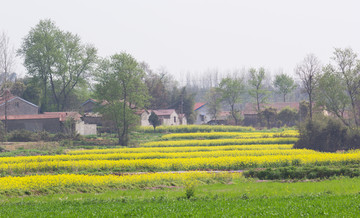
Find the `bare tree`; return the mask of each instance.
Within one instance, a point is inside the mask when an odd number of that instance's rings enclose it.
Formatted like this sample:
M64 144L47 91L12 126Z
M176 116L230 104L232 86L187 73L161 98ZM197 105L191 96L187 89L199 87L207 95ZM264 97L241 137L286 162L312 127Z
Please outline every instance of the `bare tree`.
M298 64L295 70L295 73L300 77L302 84L302 85L306 92L308 96L309 100L309 113L310 119L312 119L313 109L313 102L316 85L317 85L319 77L321 73L321 64L317 57L313 54L308 54L304 59L303 61Z
M8 108L8 104L9 92L10 88L8 84L7 78L10 73L14 63L14 49L10 46L10 42L9 38L4 31L0 36L0 74L3 74L2 92L1 95L4 99L5 100L4 111L4 127L5 135L7 132Z

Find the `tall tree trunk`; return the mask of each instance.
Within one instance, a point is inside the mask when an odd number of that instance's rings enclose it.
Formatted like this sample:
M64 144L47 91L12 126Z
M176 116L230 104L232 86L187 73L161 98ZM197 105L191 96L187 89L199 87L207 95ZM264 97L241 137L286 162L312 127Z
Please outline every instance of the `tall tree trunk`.
M47 110L47 78L45 78L47 77L43 78L43 84L44 88L43 86L44 92L44 98L42 99L41 106L41 112L43 112Z
M312 120L312 96L310 93L309 98L309 112L310 120Z
M60 104L59 100L60 101L57 95L56 94L55 86L52 76L52 74L50 74L50 82L52 90L53 95L57 106L57 111L61 110L60 109Z
M350 97L352 106L352 111L354 118L357 129L359 126L356 113L356 107L355 102L353 97L351 95L351 99Z
M257 111L260 112L260 102L259 101L258 90L256 94L257 106Z
M123 127L124 125L121 137L123 142L123 145L126 146L127 146L127 130L128 128L126 120L126 109L127 95L126 90L124 90L124 94L123 111L123 118L122 116L123 122Z
M238 125L238 120L235 113L234 109L234 105L231 105L231 112L233 117L235 121L235 125Z

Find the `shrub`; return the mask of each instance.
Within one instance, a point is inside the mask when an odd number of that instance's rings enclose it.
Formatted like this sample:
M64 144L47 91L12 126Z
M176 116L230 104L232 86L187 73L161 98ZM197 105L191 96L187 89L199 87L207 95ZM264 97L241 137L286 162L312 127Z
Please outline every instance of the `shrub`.
M41 131L43 132L39 132L37 133L37 137L39 140L48 141L52 141L52 137L50 133L45 131Z
M293 126L295 125L297 120L298 120L298 112L295 110L288 107L286 107L280 111L277 116L278 121L280 121L283 127L285 125L288 126Z
M195 189L196 185L195 181L188 181L186 182L185 183L185 195L187 199L191 199L189 198L194 197L195 193Z
M324 167L297 167L292 166L288 167L284 167L273 169L269 168L264 170L250 170L242 174L246 177L258 178L264 180L268 180L291 179L324 179L329 178L335 176L342 176L355 177L360 176L360 170L356 168L355 169L347 168L336 168L334 169L323 166Z
M328 152L334 152L338 150L344 150L355 149L360 147L360 132L357 130L350 129L338 120L334 118L330 117L326 117L322 115L318 115L313 118L313 120L308 120L303 123L299 125L299 140L295 143L294 148L304 148Z
M37 139L37 138L36 134L30 131L21 129L23 130L16 130L9 133L8 138L9 141L25 142L32 141L36 141Z
M0 121L0 141L4 141L5 139L5 131L4 126L1 120Z

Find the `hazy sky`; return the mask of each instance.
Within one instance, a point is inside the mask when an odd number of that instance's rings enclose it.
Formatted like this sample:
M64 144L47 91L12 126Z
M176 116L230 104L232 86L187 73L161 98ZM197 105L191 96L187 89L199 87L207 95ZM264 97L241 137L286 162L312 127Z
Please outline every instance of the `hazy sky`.
M211 0L106 0L99 1L87 0L64 0L60 1L50 0L3 0L1 4L0 17L0 31L5 31L16 49L20 46L23 37L42 19L51 18L59 28L79 35L84 42L94 44L98 49L99 55L104 57L119 52L125 51L133 55L137 60L147 62L152 69L158 69L162 67L178 78L183 78L186 73L198 74L208 70L217 69L222 72L237 69L253 67L264 67L274 73L282 69L287 73L292 74L295 67L308 53L315 53L323 63L328 63L335 47L351 47L355 52L360 53L360 1L341 0L255 0L251 1ZM19 59L15 70L23 74L26 70L21 66L23 61Z

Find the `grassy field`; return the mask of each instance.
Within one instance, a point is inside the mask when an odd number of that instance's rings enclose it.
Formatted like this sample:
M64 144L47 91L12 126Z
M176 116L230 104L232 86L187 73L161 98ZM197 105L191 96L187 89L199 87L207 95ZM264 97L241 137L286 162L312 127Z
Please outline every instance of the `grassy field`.
M283 182L260 182L252 180L236 180L231 184L223 184L203 185L195 187L195 194L189 200L185 195L185 190L181 187L154 189L142 189L110 191L102 193L59 194L44 196L31 196L20 198L2 198L0 205L0 217L58 217L112 217L117 216L121 217L128 216L163 217L182 217L186 216L199 217L232 217L236 216L297 217L301 216L312 217L316 216L347 217L357 217L360 211L360 179L339 178L335 180L328 180L316 182L312 181L291 183Z

